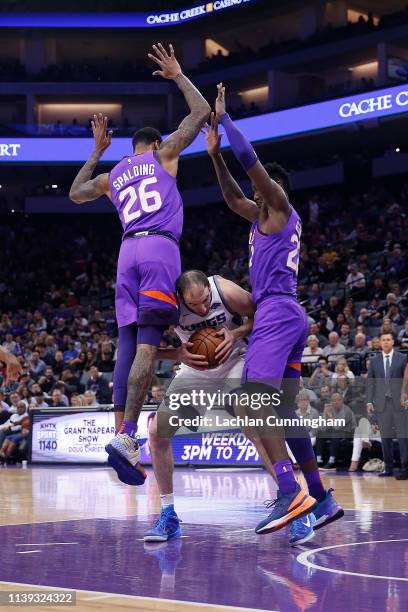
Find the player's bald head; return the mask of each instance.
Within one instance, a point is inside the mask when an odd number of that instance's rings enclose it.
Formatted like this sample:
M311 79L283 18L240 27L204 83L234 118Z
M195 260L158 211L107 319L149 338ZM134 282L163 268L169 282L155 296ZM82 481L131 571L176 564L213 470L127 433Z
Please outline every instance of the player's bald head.
M195 285L196 286L205 288L210 286L209 281L205 273L199 270L193 270L184 271L177 280L176 284L177 292L181 297Z

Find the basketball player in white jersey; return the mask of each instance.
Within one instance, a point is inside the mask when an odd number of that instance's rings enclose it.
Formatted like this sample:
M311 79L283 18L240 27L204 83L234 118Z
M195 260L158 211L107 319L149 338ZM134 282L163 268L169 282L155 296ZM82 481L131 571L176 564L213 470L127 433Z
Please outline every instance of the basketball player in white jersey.
M219 276L207 277L202 271L190 270L182 274L177 281L177 291L179 303L179 323L175 330L183 344L179 349L159 349L160 358L181 361L181 366L167 391L167 399L171 394L184 393L205 388L223 393L233 392L239 383L244 365L244 356L247 344L244 339L251 334L255 309L250 294L234 283ZM180 521L174 509L173 480L174 467L171 440L178 427L169 425L169 416L176 414L169 409L165 400L160 407L149 429L149 442L154 471L161 498L161 513L153 528L146 532L144 538L146 542L165 541L181 536ZM220 365L210 370L204 356L190 353L189 339L194 330L210 327L217 328L224 341L216 348L215 356ZM276 480L272 464L260 439L253 437L253 430L242 429L255 445L266 470ZM205 414L206 406L195 407L186 413L189 417Z
M160 350L160 357L166 359L174 359L181 362L181 366L167 391L166 398L171 394L183 393L204 388L211 382L222 393L226 393L239 385L244 363L243 356L246 349L244 338L251 333L254 309L249 293L234 283L219 276L207 277L203 272L193 270L182 273L177 282L177 291L179 303L179 322L175 330L183 344L180 348ZM161 498L161 514L154 527L145 534L144 541L164 541L181 536L178 517L174 510L173 483L173 472L174 468L171 437L179 427L169 425L169 418L176 413L169 410L165 400L159 408L149 430L149 440L154 471ZM224 339L216 350L215 356L220 365L210 370L204 356L189 353L189 338L195 330L213 326ZM199 408L194 406L191 416L205 413L207 407ZM247 317L247 321L242 324L242 317Z

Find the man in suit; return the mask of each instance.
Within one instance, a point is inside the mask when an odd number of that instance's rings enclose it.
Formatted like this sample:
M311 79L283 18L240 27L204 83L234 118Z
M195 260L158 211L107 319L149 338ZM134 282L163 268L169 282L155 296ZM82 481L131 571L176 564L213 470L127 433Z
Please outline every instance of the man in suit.
M378 476L393 476L393 438L398 438L401 463L401 472L395 477L399 480L408 480L408 410L404 401L402 390L404 374L407 363L407 356L394 350L394 340L392 335L388 333L382 333L380 339L381 353L370 360L367 382L367 411L370 416L375 414L378 420L381 436L385 470Z

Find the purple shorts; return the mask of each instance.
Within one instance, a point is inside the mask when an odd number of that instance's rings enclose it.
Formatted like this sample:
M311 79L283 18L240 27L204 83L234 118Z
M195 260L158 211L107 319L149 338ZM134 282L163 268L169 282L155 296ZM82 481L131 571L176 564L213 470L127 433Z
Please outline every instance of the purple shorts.
M300 370L302 354L307 341L308 331L307 317L305 312L295 299L287 296L272 296L263 300L257 307L254 319L254 324L245 358L245 364L242 377L242 382L257 382L266 384L280 390L283 378L300 377Z
M138 237L131 237L124 240L121 246L118 260L115 302L118 326L122 327L136 322L140 325L162 325L166 326L178 323L178 308L175 285L181 271L180 253L178 245L172 240L166 237L157 235Z

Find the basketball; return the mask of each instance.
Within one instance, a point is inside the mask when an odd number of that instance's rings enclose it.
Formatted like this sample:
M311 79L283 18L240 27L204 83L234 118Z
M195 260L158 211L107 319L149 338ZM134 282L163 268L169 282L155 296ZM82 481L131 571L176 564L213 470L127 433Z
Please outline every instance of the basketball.
M194 332L189 339L189 342L193 343L193 346L189 349L191 353L195 354L202 355L207 359L209 365L209 369L213 369L219 365L215 357L215 350L223 341L223 336L216 336L218 329L207 327L209 328L200 329Z

